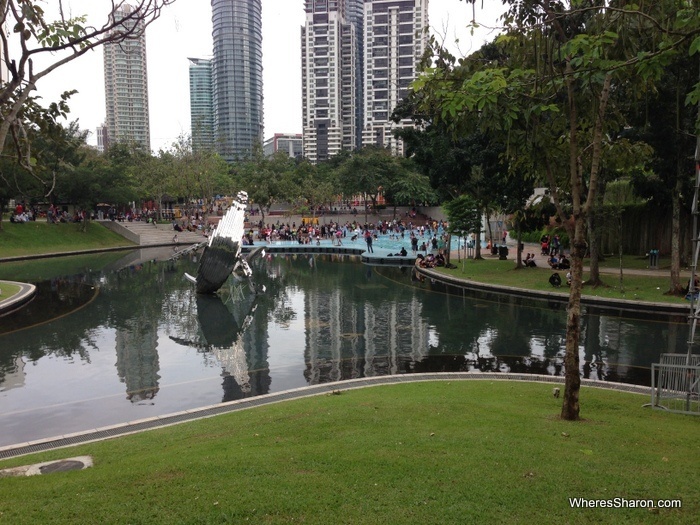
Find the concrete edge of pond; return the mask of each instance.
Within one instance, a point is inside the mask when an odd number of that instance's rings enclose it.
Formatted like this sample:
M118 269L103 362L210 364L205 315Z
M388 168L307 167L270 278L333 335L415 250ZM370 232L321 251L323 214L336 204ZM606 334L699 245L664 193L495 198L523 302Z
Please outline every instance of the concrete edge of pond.
M6 283L18 286L20 287L19 292L6 299L0 300L0 316L10 313L13 311L18 309L26 304L33 299L36 293L36 286L31 284L13 281L2 280L0 283Z
M561 387L564 383L564 377L521 373L444 372L409 374L355 379L309 386L182 411L60 436L56 436L29 442L0 447L0 460L51 450L64 448L128 435L159 428L279 402L313 396L338 394L348 390L383 385L388 385L412 382L478 380L492 381L501 380L546 383ZM601 388L651 396L651 387L637 385L581 379L581 386ZM551 395L551 391L547 391L544 395Z
M509 286L484 283L447 275L433 270L416 266L416 271L425 277L446 285L476 291L506 293L513 296L565 303L568 302L569 294L565 292L549 292L525 289ZM581 304L589 306L595 306L635 312L678 315L679 314L690 314L690 305L668 303L597 297L581 295Z

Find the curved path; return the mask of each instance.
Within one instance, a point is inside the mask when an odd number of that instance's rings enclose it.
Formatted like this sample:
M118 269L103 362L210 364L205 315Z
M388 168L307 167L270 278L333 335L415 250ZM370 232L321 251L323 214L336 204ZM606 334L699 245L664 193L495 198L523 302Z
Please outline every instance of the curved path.
M20 287L20 291L5 299L0 300L0 316L11 312L19 308L32 300L36 292L36 286L31 284L11 281L0 281L0 288L4 282L5 283L15 285Z
M563 377L531 374L466 372L441 372L384 376L347 380L334 383L325 383L208 406L190 410L100 428L92 430L7 446L0 448L0 460L43 451L78 445L101 440L123 436L153 429L206 418L273 403L313 396L330 394L360 388L409 382L472 380L503 380L545 383L559 385L563 385ZM649 387L620 383L606 382L582 379L580 385L628 392L651 396Z

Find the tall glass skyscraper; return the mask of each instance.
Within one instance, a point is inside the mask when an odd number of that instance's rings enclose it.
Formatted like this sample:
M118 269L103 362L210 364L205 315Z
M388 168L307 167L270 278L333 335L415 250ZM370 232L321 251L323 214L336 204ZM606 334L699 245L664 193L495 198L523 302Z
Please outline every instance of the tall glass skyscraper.
M137 144L150 153L150 138L145 27L140 21L135 36L116 44L104 44L104 66L106 109L106 125L110 143L120 142ZM109 16L115 20L122 20L130 15L132 8L126 4Z
M212 91L212 73L211 60L195 58L189 58L190 62L189 70L192 146L194 150L212 150L215 144L214 135L214 125Z
M251 152L256 142L262 144L263 128L262 26L262 9L261 0L212 0L213 44L212 72L214 124L216 148L220 155L228 161L247 157Z

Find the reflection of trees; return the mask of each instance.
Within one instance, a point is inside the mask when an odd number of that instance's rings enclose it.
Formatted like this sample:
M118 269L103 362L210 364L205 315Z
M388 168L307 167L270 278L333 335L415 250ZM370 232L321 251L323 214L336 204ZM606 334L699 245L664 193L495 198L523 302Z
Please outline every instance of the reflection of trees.
M428 280L414 289L405 270L382 267L370 270L347 257L314 256L312 266L308 256L282 256L256 261L255 278L268 289L259 297L253 321L240 337L244 365L234 370L232 355L197 346L206 336L195 294L182 276L185 271L192 272L197 262L184 257L176 262L135 264L112 273L89 273L44 283L46 298L32 303L25 311L33 321L48 312L55 315L60 304L79 305L93 297L92 283L99 283L100 294L85 308L54 322L0 336L0 383L17 369L18 358L27 362L51 355L88 362L102 333L113 328L117 334L117 369L128 390L154 393L158 387L159 361L157 351L158 331L193 342L206 364L222 367L224 400L268 392L272 382L268 368L270 330L284 330L304 315L306 370L300 371L310 383L391 373L474 370L487 371L503 370L560 374L564 314L562 308L500 295L446 295ZM685 347L682 323L637 320L596 312L583 318L582 373L596 378L602 373L605 380L649 382L649 363L658 361L658 353ZM221 290L228 321L221 321L221 328L230 331L246 317L243 304L233 286ZM303 312L291 299L304 296ZM245 368L249 377L247 387L238 372ZM217 315L203 314L206 320L216 319Z

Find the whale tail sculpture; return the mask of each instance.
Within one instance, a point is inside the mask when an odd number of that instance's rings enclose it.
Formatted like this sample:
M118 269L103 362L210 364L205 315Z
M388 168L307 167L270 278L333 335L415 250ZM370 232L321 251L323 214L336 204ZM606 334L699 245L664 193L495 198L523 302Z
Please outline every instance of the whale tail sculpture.
M241 257L241 244L244 231L245 210L248 202L247 192L239 191L228 211L224 215L209 239L201 258L196 277L186 274L187 279L196 284L197 294L212 294L219 290L233 272L240 277L250 278L252 274L248 261L261 253L258 249L247 258Z

